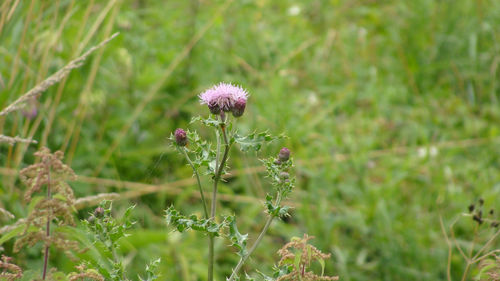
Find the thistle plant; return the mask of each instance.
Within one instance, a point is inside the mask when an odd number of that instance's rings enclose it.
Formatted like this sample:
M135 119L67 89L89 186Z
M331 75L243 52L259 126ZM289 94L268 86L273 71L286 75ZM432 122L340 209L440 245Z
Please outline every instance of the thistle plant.
M20 178L28 188L25 194L24 199L28 202L32 202L32 210L26 219L24 231L14 245L14 251L17 252L25 245L32 247L38 242L43 242L44 246L43 255L43 268L42 279L46 280L49 257L49 249L53 245L62 250L71 257L71 250L79 251L78 244L74 241L68 240L62 232L53 231L52 225L56 226L69 225L74 225L73 212L74 197L72 189L66 182L66 180L76 177L71 168L62 163L63 153L59 151L52 154L48 148L43 148L34 155L40 158L40 162L27 167L20 172ZM45 187L45 196L32 196L38 192L42 192Z
M227 173L229 155L232 147L237 144L242 152L259 151L265 143L278 139L265 132L254 132L247 135L241 135L235 127L236 122L244 113L249 95L247 91L240 87L231 84L221 83L199 94L201 104L206 104L211 114L208 118L195 117L192 122L200 122L204 125L209 127L215 132L215 144L203 139L194 131L178 129L172 134L170 138L176 148L185 158L191 167L199 189L203 211L203 217L182 214L172 206L166 210L166 219L168 224L181 232L191 229L202 233L208 236L208 258L207 279L210 281L214 280L214 239L227 239L236 250L239 259L227 281L240 280L239 274L242 267L259 245L272 223L274 219L288 216L289 207L282 204L293 189L296 180L290 174L293 164L289 148L282 148L276 156L261 160L266 169L268 178L273 188L266 197L264 201L264 208L267 218L259 234L251 246L247 248L248 240L248 234L241 234L238 230L236 216L218 217L216 212L218 187ZM210 203L205 197L206 187L203 187L200 177L202 171L212 180Z
M83 274L92 274L92 276L101 276L102 280L119 281L123 281L130 280L127 275L123 261L123 257L118 254L119 245L119 241L123 238L128 236L127 231L131 229L135 224L131 217L132 212L135 206L128 207L120 219L114 218L112 214L112 202L104 199L89 217L88 219L83 221L96 247L103 250L104 253L100 260L89 261L88 267L95 271L85 270L84 266L80 268L81 273L73 276L86 276ZM143 281L153 281L158 279L158 269L160 258L151 262L146 268L146 273L147 277L144 279L140 277L138 278Z

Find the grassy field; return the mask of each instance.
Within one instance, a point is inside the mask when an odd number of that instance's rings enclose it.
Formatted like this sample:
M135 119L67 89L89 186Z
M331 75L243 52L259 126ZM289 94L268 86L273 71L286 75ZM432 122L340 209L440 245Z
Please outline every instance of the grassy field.
M313 235L313 244L332 255L325 273L339 275L342 280L446 280L448 247L440 225L440 216L446 228L481 197L486 208L495 208L500 214L500 88L498 84L500 56L500 1L488 0L431 1L299 0L199 0L167 1L150 0L28 1L5 0L0 3L0 109L4 107L70 61L117 31L120 35L93 54L85 64L19 112L0 118L0 133L11 136L33 137L39 144L0 145L0 205L22 219L27 213L16 171L32 163L34 151L43 146L66 152L66 161L81 178L71 183L77 197L117 191L122 197L114 203L118 215L135 203L134 217L138 224L121 246L131 278L143 271L143 263L160 256L162 280L206 280L206 240L195 233L179 234L166 227L163 211L172 204L186 212L202 213L194 181L176 182L191 177L191 170L166 139L177 127L195 128L208 139L214 136L197 124L188 124L193 116L209 114L196 95L219 81L235 82L250 92L246 113L237 124L243 132L266 129L275 136L284 133L289 137L266 148L257 155L235 152L229 162L235 176L222 186L222 213L239 215L239 229L254 239L263 222L262 200L270 187L260 173L258 159L275 153L282 145L290 148L295 158L298 184L290 199L294 207L291 219L273 224L269 234L246 267L249 274L258 269L267 273L279 257L274 253L293 236ZM461 218L454 228L459 246L470 247L475 224L470 218ZM224 250L225 244L219 240L217 259L221 281L236 263L238 257ZM13 256L23 267L40 267L40 247ZM450 259L452 280L460 280L466 263L455 248ZM50 265L69 270L74 263L55 253ZM477 241L483 241L494 231L485 227ZM79 209L79 218L86 218L93 207ZM5 253L12 255L12 240L2 245ZM474 266L470 279L478 271ZM500 248L498 240L491 247Z

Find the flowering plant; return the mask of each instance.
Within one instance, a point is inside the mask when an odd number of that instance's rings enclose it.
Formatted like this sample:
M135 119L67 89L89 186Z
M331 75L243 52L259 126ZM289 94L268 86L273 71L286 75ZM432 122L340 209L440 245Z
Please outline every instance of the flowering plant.
M216 213L218 185L227 174L227 162L231 148L237 143L241 151L259 151L264 144L282 138L272 136L266 132L254 132L247 135L241 135L233 126L233 122L244 114L249 94L242 87L224 83L220 83L205 91L199 95L201 104L205 104L212 115L206 119L200 117L194 118L193 122L199 121L215 131L216 141L215 147L208 141L204 140L194 131L189 131L179 128L171 136L171 140L190 165L196 178L203 208L204 216L200 218L195 215L183 215L171 205L166 211L166 219L168 224L180 232L192 229L208 235L208 262L207 279L210 281L214 280L214 240L222 238L227 239L236 250L239 260L227 280L240 280L239 273L242 267L259 245L275 218L282 218L288 216L289 207L282 204L292 190L295 183L295 178L289 174L293 166L290 149L282 148L276 156L261 160L266 169L267 176L275 190L265 197L264 205L267 219L258 236L249 248L248 245L248 234L243 234L238 231L236 216L227 216L219 218ZM200 169L205 169L212 180L211 200L208 207L205 195L206 190L202 185L200 178ZM275 280L270 277L266 277L266 280ZM275 274L276 278L280 278L280 274ZM234 118L230 116L229 111Z

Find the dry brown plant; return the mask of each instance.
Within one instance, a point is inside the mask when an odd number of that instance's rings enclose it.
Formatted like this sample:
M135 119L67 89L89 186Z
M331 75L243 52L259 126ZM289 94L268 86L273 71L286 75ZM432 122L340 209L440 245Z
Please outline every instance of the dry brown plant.
M339 276L324 276L323 274L319 275L311 271L308 271L313 261L317 261L320 262L330 258L331 254L325 254L307 242L315 237L304 234L303 238L292 238L291 242L284 245L278 252L281 258L278 264L280 266L286 266L291 264L293 268L291 272L278 278L277 281L309 281L332 280L338 280Z
M23 276L22 269L18 266L16 265L11 263L12 258L2 255L0 262L0 280L4 280L11 281L18 279L19 279Z
M46 196L40 200L38 197L33 209L26 219L24 231L14 245L14 251L17 252L25 245L32 246L39 242L43 242L45 251L44 256L44 267L42 279L45 280L47 272L49 249L52 244L62 250L71 258L72 257L71 250L75 251L79 250L78 244L74 241L66 239L64 234L60 233L51 233L51 225L54 221L58 225L74 225L74 221L73 214L75 198L71 187L65 182L76 177L72 169L63 163L63 153L59 151L52 154L48 148L43 148L34 154L42 160L23 169L20 173L20 177L22 181L28 188L25 194L24 199L28 202L33 200L33 194L37 192L41 192L45 186Z

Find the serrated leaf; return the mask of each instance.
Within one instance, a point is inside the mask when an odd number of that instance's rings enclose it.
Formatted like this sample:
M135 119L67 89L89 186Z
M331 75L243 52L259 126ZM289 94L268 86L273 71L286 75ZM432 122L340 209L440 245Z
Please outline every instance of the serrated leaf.
M209 219L199 218L194 215L187 217L183 215L172 207L169 207L166 211L166 218L167 224L172 226L176 228L180 232L191 229L197 231L204 232L211 235L218 236L220 235L219 232L221 228L225 225L225 221L220 224L215 223L213 220Z
M234 216L232 216L228 218L229 234L230 241L232 242L232 246L236 247L238 249L238 253L237 254L241 257L247 256L248 252L246 246L247 246L248 234L246 234L242 235L238 230Z
M245 136L241 136L237 134L234 135L234 142L238 143L240 147L241 151L245 152L250 151L254 151L256 152L260 150L264 142L270 142L278 138L276 138L272 136L266 131L264 132L259 132L261 133L254 132L250 134Z
M220 121L220 120L212 118L213 117L203 118L200 116L196 116L198 117L193 117L190 122L191 123L200 122L206 126L218 128L220 125L224 123Z

